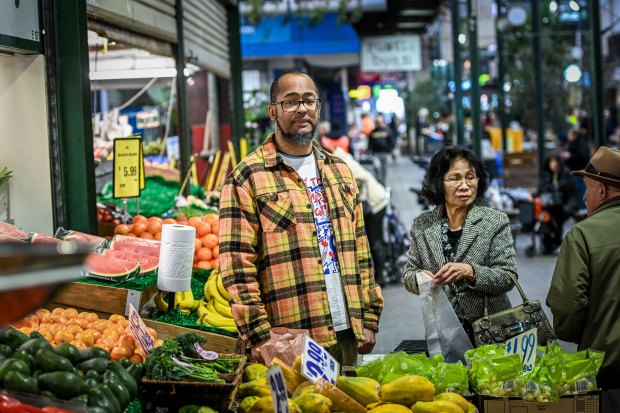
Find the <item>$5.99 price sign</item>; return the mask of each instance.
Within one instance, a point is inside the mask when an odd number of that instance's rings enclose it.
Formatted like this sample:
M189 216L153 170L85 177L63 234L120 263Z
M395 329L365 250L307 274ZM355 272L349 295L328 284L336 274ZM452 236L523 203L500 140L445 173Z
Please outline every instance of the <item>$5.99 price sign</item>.
M134 198L140 196L140 190L143 186L141 184L143 171L142 166L141 138L129 137L131 138L118 138L114 140L113 184L114 192L114 198Z
M518 354L521 358L524 373L531 372L535 366L537 347L537 329L533 328L512 338L505 342L506 347L505 354L509 355L512 354Z
M335 384L340 371L340 366L338 362L322 347L308 336L305 336L304 349L302 355L302 375L315 384L321 377L333 384Z
M283 375L282 369L279 365L275 365L267 371L266 375L267 381L269 385L274 407L274 413L290 413L288 402L288 394Z

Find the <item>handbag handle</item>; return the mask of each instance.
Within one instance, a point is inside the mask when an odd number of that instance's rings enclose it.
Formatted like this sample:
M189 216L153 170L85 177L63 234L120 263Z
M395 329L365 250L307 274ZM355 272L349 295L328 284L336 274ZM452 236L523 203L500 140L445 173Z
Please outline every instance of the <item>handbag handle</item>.
M517 289L519 293L522 298L525 304L528 300L524 292L517 279L512 273L508 272L507 273L508 275ZM486 293L484 295L484 317L488 317L488 297Z

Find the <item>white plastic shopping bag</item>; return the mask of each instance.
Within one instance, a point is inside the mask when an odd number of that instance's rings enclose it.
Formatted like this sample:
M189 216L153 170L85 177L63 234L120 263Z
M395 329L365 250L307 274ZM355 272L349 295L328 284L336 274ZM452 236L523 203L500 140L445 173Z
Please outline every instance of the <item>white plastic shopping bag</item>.
M418 272L416 275L420 296L425 327L425 337L430 355L442 354L447 362L453 363L459 360L465 362L464 353L473 348L469 339L454 311L445 292L441 286L435 286L433 278L423 272Z

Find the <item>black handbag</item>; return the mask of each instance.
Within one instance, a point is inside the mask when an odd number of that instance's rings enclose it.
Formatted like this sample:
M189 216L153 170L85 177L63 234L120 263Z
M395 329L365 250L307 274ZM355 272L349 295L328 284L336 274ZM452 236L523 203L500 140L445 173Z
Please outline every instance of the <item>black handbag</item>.
M475 345L477 347L486 344L494 344L501 343L532 328L537 327L538 345L546 345L548 340L556 339L556 336L551 325L538 300L528 300L514 275L508 273L511 279L517 288L523 300L523 304L515 307L492 314L488 315L488 298L486 293L484 299L484 317L474 321L472 325L474 333Z

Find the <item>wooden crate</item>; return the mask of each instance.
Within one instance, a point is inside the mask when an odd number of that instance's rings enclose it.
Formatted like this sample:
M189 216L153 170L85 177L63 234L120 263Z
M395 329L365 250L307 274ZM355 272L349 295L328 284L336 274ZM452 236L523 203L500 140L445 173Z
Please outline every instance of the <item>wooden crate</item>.
M197 330L156 321L148 319L143 319L146 326L155 329L158 333L158 338L165 339L174 337L179 334L190 332L192 332L207 338L207 342L203 344L204 349L215 351L219 353L224 353L245 354L245 347L243 342L241 339L223 335Z
M52 300L51 307L71 307L75 308L79 311L91 311L106 318L113 314L128 315L129 307L130 302L138 311L159 291L156 284L142 291L134 290L130 290L123 288L104 286L74 282L70 282L58 292Z

